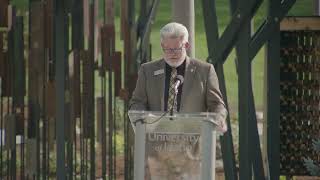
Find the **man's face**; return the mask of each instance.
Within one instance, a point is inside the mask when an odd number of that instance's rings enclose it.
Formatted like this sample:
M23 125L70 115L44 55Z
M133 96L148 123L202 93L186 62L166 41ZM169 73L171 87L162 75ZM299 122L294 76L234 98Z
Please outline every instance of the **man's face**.
M182 39L180 38L166 38L162 40L161 45L163 52L163 57L168 64L173 67L177 67L182 64L186 56L186 49L187 49L189 45L188 42L183 43Z

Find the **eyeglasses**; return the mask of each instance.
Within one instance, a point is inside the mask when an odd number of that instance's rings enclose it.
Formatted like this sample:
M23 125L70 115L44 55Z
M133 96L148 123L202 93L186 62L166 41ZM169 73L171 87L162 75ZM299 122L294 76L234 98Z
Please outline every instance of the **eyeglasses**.
M179 48L162 48L164 53L169 54L176 54L181 53L182 49L183 49L183 45Z

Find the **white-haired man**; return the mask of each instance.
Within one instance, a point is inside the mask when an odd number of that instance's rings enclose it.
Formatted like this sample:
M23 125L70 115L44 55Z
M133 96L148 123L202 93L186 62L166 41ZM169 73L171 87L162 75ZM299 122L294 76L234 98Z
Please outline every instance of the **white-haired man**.
M219 88L218 79L213 66L210 64L199 60L193 59L187 56L187 50L190 46L188 39L188 32L186 27L179 23L171 22L173 23L166 24L160 31L161 41L161 45L163 52L163 59L142 64L139 71L137 83L130 102L130 110L137 110L160 111L170 111L173 107L178 112L186 112L190 113L195 112L215 112L221 114L223 120L220 128L224 131L226 131L226 126L224 122L227 112ZM176 98L176 103L172 103L171 86L178 74L184 78L183 84L179 86Z

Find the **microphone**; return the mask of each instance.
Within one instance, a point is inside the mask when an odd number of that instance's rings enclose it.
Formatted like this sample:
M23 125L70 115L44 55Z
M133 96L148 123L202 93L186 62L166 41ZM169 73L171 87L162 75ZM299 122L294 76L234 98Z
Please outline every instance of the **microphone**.
M178 89L181 84L183 84L184 80L184 77L180 75L177 75L175 79L176 80L174 86L176 94L178 93Z
M175 78L174 88L175 94L174 93L174 98L173 100L175 105L171 107L173 108L170 109L170 115L173 116L173 112L176 104L177 104L177 98L178 90L179 86L183 83L184 79L183 76L179 75L178 74Z

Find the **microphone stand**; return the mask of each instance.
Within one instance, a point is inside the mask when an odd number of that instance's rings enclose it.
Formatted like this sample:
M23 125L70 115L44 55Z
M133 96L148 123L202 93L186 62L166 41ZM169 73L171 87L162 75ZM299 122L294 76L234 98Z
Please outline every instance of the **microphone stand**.
M183 83L184 79L183 76L179 75L178 74L176 78L175 91L173 101L174 101L173 104L173 106L170 110L170 116L173 116L173 112L175 107L177 108L177 97L179 89L179 86ZM172 120L172 118L169 119Z

